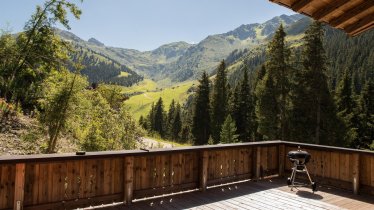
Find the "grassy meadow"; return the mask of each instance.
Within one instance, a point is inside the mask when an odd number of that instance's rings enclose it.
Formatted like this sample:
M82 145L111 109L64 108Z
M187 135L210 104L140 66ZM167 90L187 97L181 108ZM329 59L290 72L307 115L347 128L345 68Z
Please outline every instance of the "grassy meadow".
M168 111L170 103L173 99L177 102L183 104L188 97L190 93L187 93L188 89L197 84L197 81L189 81L181 83L176 84L172 86L164 88L158 88L157 83L151 80L147 79L137 85L124 89L124 93L141 92L141 94L129 97L131 98L127 100L126 99L125 103L129 108L130 112L137 121L141 115L146 116L151 108L152 103L156 103L159 98L162 97L164 104L164 109Z

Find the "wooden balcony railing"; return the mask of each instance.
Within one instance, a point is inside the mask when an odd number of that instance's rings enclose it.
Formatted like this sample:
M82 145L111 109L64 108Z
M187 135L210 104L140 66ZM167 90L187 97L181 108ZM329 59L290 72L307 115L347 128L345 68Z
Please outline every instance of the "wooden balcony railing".
M299 143L279 141L266 141L260 142L207 146L201 146L145 151L141 150L100 152L89 152L84 155L64 154L17 156L0 156L0 209L68 209L117 202L124 202L128 204L135 199L179 192L186 190L205 190L208 186L241 180L258 178L275 175L282 175L289 172L291 165L285 154L290 150L296 149L298 145L312 154L312 158L307 166L312 175L319 183L331 185L351 190L355 193L367 193L374 194L374 152Z

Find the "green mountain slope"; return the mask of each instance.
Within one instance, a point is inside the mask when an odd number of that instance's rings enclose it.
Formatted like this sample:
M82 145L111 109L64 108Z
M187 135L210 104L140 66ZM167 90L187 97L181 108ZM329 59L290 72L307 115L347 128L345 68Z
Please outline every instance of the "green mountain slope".
M213 35L209 36L196 45L190 47L184 55L179 58L177 62L166 65L162 73L175 81L183 81L191 78L195 79L200 75L202 71L206 71L211 74L220 61L230 55L232 51L240 49L252 49L266 42L267 36L275 31L275 30L281 23L286 26L294 23L303 17L302 15L293 15L289 16L285 15L281 15L273 18L272 19L261 24L256 23L252 24L242 25L232 31L223 34Z
M185 42L177 42L164 45L154 50L141 52L137 50L112 47L106 46L99 41L93 38L87 41L83 40L69 32L61 31L60 34L64 39L72 41L77 45L88 50L98 53L132 69L138 73L154 80L162 80L168 77L171 81L178 82L197 78L203 70L212 73L220 60L225 59L232 51L240 49L255 48L265 42L269 34L272 34L281 23L288 26L294 23L304 16L298 14L289 16L283 15L275 17L270 20L260 24L259 23L242 25L235 29L226 33L209 36L197 44L189 44Z
M80 72L88 77L89 82L94 83L108 83L120 85L125 86L130 86L142 80L143 80L143 76L140 75L126 66L120 63L108 56L91 48L85 46L81 43L86 43L93 46L104 46L104 44L93 38L90 39L86 42L75 35L69 32L56 29L57 34L58 34L64 39L70 42L74 48L74 51L71 56L74 62L80 60L85 67Z
M331 89L334 90L341 76L346 69L353 73L355 90L358 94L362 87L358 84L363 84L370 78L374 78L374 50L374 30L369 31L356 37L349 37L343 32L326 25L325 28L325 42L324 44L328 61L328 68L327 72ZM229 81L233 86L242 76L242 70L245 64L249 68L252 78L255 77L256 70L258 70L265 60L266 42L271 38L273 34L269 34L264 43L259 45L253 49L238 51L234 51L227 59L229 62L228 68L229 76ZM301 46L304 33L312 20L307 16L284 28L287 35L286 39L291 47L297 48ZM298 55L294 55L296 60L300 58Z

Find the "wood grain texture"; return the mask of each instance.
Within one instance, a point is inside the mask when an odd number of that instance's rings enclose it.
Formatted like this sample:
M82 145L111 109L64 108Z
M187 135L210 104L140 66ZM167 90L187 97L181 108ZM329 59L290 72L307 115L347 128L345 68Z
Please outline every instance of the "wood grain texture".
M285 174L289 172L292 166L286 155L288 151L297 149L298 144L313 156L307 165L312 177L321 183L351 190L358 193L374 193L374 153L372 152L325 146L278 141L276 145L273 141L269 145L265 142L252 144L241 144L241 146L227 146L205 147L211 149L184 149L159 152L139 153L125 153L123 157L106 155L88 158L77 156L73 159L55 159L47 161L35 162L38 158L32 157L34 161L22 163L16 162L0 161L0 209L10 209L14 207L14 202L22 196L16 193L15 188L22 186L21 178L16 173L17 164L24 164L24 197L23 202L25 209L38 207L65 208L69 206L82 207L92 205L99 205L116 201L127 201L128 203L134 199L157 196L188 190L195 190L205 186L209 188L214 186L247 179L254 177L265 177L280 174L283 166ZM216 208L223 208L220 204Z

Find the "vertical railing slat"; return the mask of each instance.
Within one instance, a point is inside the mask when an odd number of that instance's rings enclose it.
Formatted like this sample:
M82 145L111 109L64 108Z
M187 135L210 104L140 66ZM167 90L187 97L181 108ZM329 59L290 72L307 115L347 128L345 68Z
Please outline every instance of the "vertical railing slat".
M208 171L208 163L209 159L208 155L208 151L201 151L200 156L200 185L199 187L201 191L205 191L207 187Z
M285 145L282 144L280 145L279 146L278 152L279 154L278 160L279 160L278 166L279 172L279 176L284 176L284 171L285 165L284 167L285 159Z
M125 163L124 170L124 201L127 205L131 204L133 198L133 194L134 188L133 189L134 183L134 157L132 156L126 156L124 159L124 165Z
M353 190L354 194L358 194L359 192L359 188L360 182L359 178L360 176L359 172L360 166L359 167L360 160L359 153L353 153L352 165L352 178Z
M16 210L21 210L23 209L24 197L25 176L25 163L17 163L16 166L15 181L14 200L13 209Z

